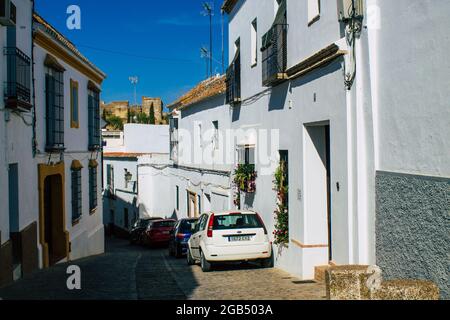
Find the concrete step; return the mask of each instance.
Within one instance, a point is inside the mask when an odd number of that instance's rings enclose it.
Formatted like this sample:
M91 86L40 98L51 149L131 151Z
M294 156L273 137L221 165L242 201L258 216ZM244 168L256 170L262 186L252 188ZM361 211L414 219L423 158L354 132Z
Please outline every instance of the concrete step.
M325 282L325 276L326 272L330 267L330 265L327 265L323 266L316 266L315 269L315 281L320 282Z

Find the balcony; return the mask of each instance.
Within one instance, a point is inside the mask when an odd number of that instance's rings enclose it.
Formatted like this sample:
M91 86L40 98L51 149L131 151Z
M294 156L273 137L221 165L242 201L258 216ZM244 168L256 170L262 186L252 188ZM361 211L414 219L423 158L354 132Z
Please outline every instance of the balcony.
M286 68L287 70L287 24L277 24L272 26L271 30L263 36L262 59L262 80L263 86L269 87L277 84L282 81L287 79Z
M241 102L241 71L240 58L240 54L239 50L238 50L234 59L230 66L227 70L226 75L226 103L233 105L237 104Z
M7 81L5 84L5 91L4 95L6 108L14 110L29 112L32 107L31 100L31 60L27 55L17 48L13 47L4 47L4 53L7 58Z

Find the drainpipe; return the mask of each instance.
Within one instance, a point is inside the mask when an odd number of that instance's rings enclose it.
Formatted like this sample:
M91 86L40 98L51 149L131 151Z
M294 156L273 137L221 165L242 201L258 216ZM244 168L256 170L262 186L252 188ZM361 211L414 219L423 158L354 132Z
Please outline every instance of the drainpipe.
M32 122L33 122L32 128L33 132L32 142L33 158L35 158L37 153L37 148L36 125L36 97L35 78L35 74L34 51L34 23L33 16L35 12L35 0L31 0L32 4L31 25L31 62L32 84L32 95L33 113L32 111L33 118Z

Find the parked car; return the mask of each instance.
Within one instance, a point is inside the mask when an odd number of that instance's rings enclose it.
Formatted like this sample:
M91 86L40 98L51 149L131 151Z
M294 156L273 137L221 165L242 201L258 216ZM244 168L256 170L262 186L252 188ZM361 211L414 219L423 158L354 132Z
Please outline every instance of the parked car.
M195 226L199 219L180 219L176 224L174 228L170 233L169 250L169 255L179 258L186 254L188 246L187 247L188 242L192 235L192 232Z
M163 219L151 221L147 228L145 232L144 239L144 244L150 246L164 246L169 244L170 237L170 233L173 229L177 221L173 219Z
M143 244L143 235L151 221L160 220L162 220L162 218L148 218L146 219L138 219L134 225L133 226L130 232L130 243L133 244Z
M273 267L273 258L272 247L267 230L261 218L257 213L248 211L241 211L237 212L208 213L201 216L191 237L188 243L187 261L188 265L192 265L199 261L204 272L210 271L213 263L255 261L260 262L263 267Z

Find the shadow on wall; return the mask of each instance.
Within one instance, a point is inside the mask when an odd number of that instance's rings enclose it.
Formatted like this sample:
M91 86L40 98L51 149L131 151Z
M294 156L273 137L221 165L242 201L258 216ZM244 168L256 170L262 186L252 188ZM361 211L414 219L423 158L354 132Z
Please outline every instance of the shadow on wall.
M338 59L333 61L326 65L311 72L306 75L305 75L293 80L291 83L291 87L294 88L303 86L307 84L323 77L327 75L332 74L342 69L342 66L343 62L342 57ZM343 89L344 87L344 79L342 83Z
M103 206L104 210L103 217L103 222L105 226L105 231L107 236L113 235L124 239L128 239L130 229L139 217L139 209L134 202L130 203L117 196L113 198L103 196Z
M284 110L286 105L286 100L288 95L289 87L289 82L286 82L278 86L272 88L270 96L268 109L269 111L280 110Z

